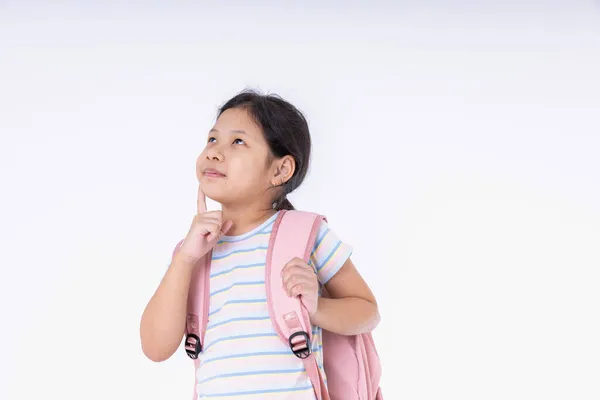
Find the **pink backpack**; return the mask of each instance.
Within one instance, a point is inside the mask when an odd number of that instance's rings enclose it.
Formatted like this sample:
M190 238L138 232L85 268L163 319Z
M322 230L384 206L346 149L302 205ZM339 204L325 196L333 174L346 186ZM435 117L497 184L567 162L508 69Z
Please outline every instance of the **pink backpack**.
M281 210L274 224L267 253L265 282L270 316L276 331L281 339L290 346L290 352L302 359L318 400L383 400L382 393L379 387L381 375L381 366L371 333L351 336L338 335L324 330L322 334L323 346L324 368L328 383L326 388L311 347L312 331L308 315L299 299L288 297L281 284L280 271L288 261L297 256L308 262L321 221L326 219L321 215L293 210L289 211ZM195 361L195 369L199 367L198 355L202 350L202 344L208 320L209 306L209 284L211 251L196 266L193 272L188 296L185 350L189 357ZM194 400L198 397L194 388Z

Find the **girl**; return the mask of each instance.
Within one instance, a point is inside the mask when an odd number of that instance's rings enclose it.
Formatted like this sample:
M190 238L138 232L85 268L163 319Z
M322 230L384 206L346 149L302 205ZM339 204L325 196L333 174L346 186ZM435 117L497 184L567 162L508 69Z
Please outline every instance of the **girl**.
M202 256L213 250L210 277L210 318L199 360L197 393L199 398L222 399L281 399L313 400L315 395L303 364L278 337L270 320L264 283L266 254L272 225L281 209L294 209L285 196L300 186L306 175L310 158L311 142L307 121L295 107L277 96L245 91L232 98L220 108L215 125L209 132L206 146L196 161L196 173L199 181L198 211L181 246L174 254L169 268L143 313L140 330L143 352L150 359L157 362L167 360L180 346L185 330L187 297L192 269ZM379 316L376 300L350 259L352 248L343 242L323 221L308 264L300 259L293 259L283 268L282 283L290 296L300 296L313 324L313 351L324 376L321 330L325 329L338 334L352 335L371 331L378 324ZM205 195L222 205L222 211L206 212ZM323 285L331 298L319 297Z

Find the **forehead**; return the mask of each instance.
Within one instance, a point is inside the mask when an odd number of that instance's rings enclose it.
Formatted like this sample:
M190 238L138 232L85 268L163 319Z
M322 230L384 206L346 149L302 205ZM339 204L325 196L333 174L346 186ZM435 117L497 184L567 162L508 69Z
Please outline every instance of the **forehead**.
M262 134L260 129L253 119L246 110L237 108L227 110L222 113L211 130L211 132L239 134L243 134L257 138L262 138Z

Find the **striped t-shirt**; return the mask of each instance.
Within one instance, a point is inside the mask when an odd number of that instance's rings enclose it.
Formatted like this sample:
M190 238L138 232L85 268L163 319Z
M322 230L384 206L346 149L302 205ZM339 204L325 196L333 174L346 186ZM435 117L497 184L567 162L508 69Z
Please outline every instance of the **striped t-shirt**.
M272 227L277 213L247 234L236 236L223 236L213 250L210 279L210 303L209 320L206 331L203 352L199 355L200 366L197 372L197 392L200 399L229 399L262 400L266 399L313 400L315 396L301 359L292 354L289 347L277 335L270 319L266 297L265 274L266 255ZM331 231L326 223L322 222L309 263L316 268L319 282L323 285L337 273L352 252L352 248L343 242ZM324 377L321 328L313 326L313 351Z

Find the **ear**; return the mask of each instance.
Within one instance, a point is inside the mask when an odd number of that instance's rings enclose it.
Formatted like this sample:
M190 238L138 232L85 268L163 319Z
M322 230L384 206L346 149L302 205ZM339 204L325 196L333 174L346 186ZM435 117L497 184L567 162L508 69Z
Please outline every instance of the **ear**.
M274 161L274 172L270 183L274 186L280 186L287 182L293 176L295 169L295 160L291 155L287 155L278 160Z

